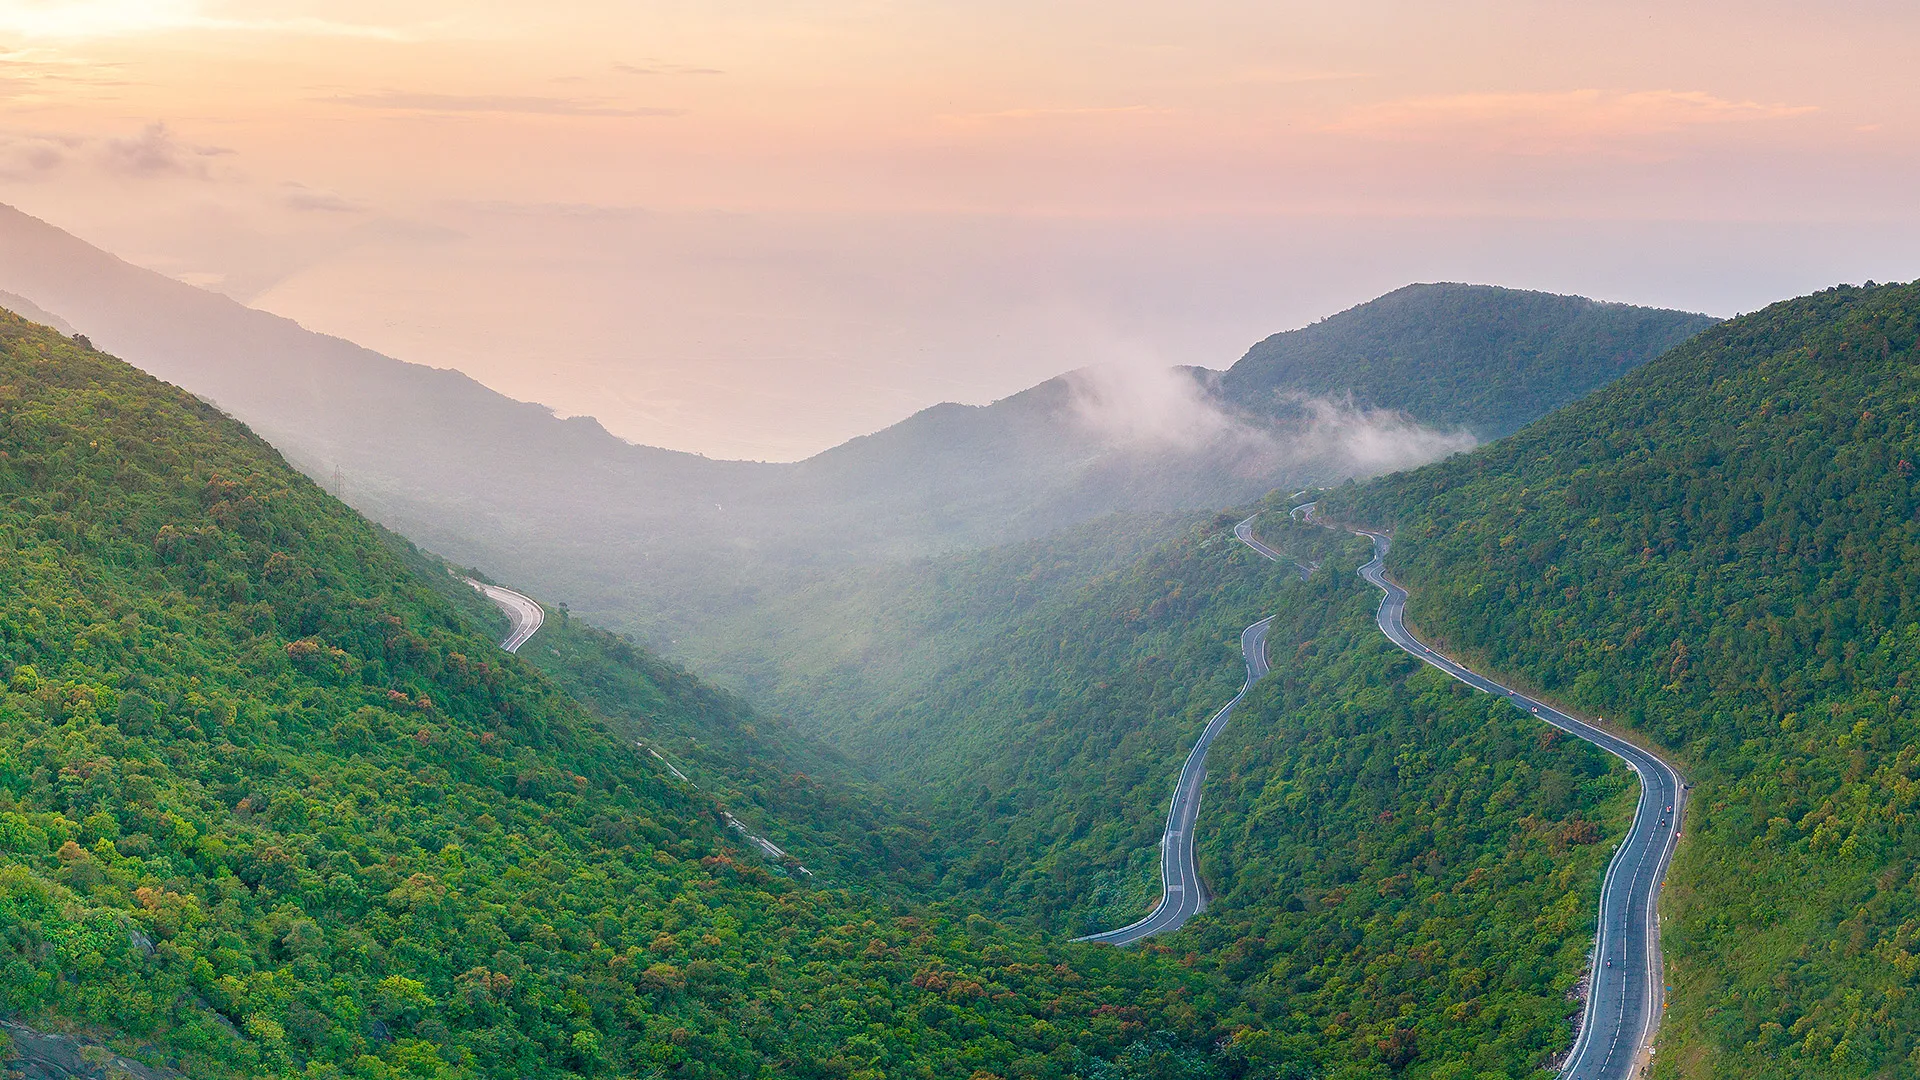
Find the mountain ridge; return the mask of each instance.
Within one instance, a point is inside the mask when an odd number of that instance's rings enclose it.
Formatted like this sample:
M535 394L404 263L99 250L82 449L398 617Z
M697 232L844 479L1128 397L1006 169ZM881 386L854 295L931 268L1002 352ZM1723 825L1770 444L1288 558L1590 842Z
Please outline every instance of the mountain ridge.
M485 566L619 630L668 644L703 625L715 611L739 611L757 595L787 591L821 570L1007 542L1111 514L1202 508L1245 500L1280 482L1335 480L1385 467L1354 456L1342 439L1364 414L1317 417L1269 394L1234 399L1214 392L1230 375L1187 368L1150 386L1155 401L1171 393L1211 437L1138 443L1087 426L1073 380L1063 375L985 406L934 406L883 430L794 464L732 462L626 443L589 418L560 419L542 406L514 401L459 373L403 363L126 263L8 207L0 213L0 287L67 321L108 349L227 408L275 443L296 464L375 519L462 564ZM1431 456L1449 448L1443 439L1418 451ZM1325 438L1288 441L1303 430Z
M1228 398L1244 403L1277 390L1323 394L1350 391L1364 404L1403 410L1435 424L1468 426L1485 441L1496 439L1611 380L1717 320L1705 315L1665 311L1571 295L1453 282L1410 284L1302 328L1273 335L1256 344L1220 377ZM1469 354L1481 358L1478 364L1461 363Z

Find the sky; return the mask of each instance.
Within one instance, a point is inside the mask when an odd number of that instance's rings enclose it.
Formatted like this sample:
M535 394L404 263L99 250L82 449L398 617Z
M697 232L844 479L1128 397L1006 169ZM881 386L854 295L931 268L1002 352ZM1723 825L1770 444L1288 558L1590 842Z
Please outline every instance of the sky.
M598 418L623 438L723 457L796 459L944 400L985 402L1088 363L1229 365L1252 343L1413 281L1468 280L1731 314L1837 282L1920 277L1920 6L1905 2L1432 2L724 0L218 2L211 0L0 1L0 198L135 262L413 362L458 368L511 396Z

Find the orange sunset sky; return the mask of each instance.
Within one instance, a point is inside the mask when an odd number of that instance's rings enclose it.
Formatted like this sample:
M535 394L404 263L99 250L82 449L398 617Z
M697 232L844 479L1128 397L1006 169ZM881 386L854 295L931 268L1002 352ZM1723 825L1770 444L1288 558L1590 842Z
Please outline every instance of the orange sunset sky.
M986 401L1090 362L1230 364L1251 342L1415 280L1476 280L1729 314L1835 282L1915 277L1920 242L1920 6L1909 3L1079 3L924 2L224 3L172 0L0 3L0 198L136 262L412 361L462 369L510 395L593 416L628 439L719 455L793 459L943 400Z

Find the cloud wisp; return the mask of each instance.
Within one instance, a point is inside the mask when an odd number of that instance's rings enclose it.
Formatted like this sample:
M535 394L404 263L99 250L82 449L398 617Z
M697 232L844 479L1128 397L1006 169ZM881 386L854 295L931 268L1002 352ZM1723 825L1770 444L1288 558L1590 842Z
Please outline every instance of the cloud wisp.
M127 177L144 178L167 176L210 177L208 159L233 153L231 149L185 143L176 138L163 122L154 122L135 136L105 139L101 145L100 162L108 172Z
M1066 120L1097 118L1117 118L1166 115L1176 112L1172 108L1141 104L1108 106L1020 107L985 112L944 114L941 119L951 124L972 125L1057 119Z
M1611 141L1665 135L1692 129L1786 120L1818 112L1818 106L1727 99L1704 91L1652 90L1620 92L1588 88L1555 92L1475 93L1406 98L1357 106L1321 128L1323 132L1397 141L1464 141L1516 150L1545 153L1592 146Z
M1351 400L1292 394L1283 397L1277 418L1254 418L1229 409L1212 393L1210 371L1139 364L1109 364L1079 369L1063 377L1069 392L1068 411L1073 423L1117 451L1204 455L1239 476L1309 477L1325 483L1349 477L1362 478L1417 466L1473 448L1478 440L1469 432L1432 429L1400 411L1361 407Z
M20 180L50 179L78 168L120 179L144 180L168 178L214 180L212 160L235 152L228 148L190 143L177 138L164 122L153 122L133 135L100 137L30 132L0 132L0 178Z
M443 113L515 114L592 117L671 117L685 115L688 110L674 108L628 107L587 99L522 95L462 94L388 90L371 93L340 95L322 99L327 102L361 108L395 111Z
M1081 429L1115 446L1193 451L1237 433L1238 424L1211 400L1195 371L1158 365L1131 363L1111 363L1080 368L1062 377L1068 389L1070 414Z
M0 134L0 179L17 180L36 180L50 176L66 165L84 141L76 138L33 134Z
M296 211L338 214L345 213L362 213L368 209L367 205L334 192L312 188L297 182L283 183L280 199L282 205Z
M1359 407L1353 401L1298 395L1291 399L1305 415L1305 423L1279 443L1294 463L1314 463L1329 470L1321 479L1362 478L1411 468L1475 448L1478 438L1466 431L1444 431L1423 425L1402 411Z
M649 60L638 63L616 62L612 65L615 71L624 74L646 76L712 76L726 74L722 69Z

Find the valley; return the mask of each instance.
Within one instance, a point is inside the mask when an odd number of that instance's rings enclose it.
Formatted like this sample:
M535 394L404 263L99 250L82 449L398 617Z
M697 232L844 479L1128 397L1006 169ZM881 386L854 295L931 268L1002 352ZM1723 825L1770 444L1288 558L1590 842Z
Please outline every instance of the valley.
M1087 4L0 0L0 1080L1917 1080L1920 1075L1920 220L1920 4Z
M1212 512L1284 485L1329 484L1423 462L1502 433L1645 361L1713 322L1708 316L1488 286L1417 284L1258 344L1226 372L1192 366L1071 371L985 405L939 404L799 462L726 461L623 441L588 417L560 418L541 405L511 399L458 372L402 362L136 266L11 207L0 207L0 287L151 374L189 389L251 426L311 477L369 517L462 566L471 566L740 685L739 669L756 650L732 647L762 611L871 569L1037 539L1110 517ZM1367 357L1365 382L1340 381L1332 356ZM1143 402L1160 402L1143 423L1133 410Z
M1826 292L1726 323L1470 454L1319 492L1310 506L1277 491L1218 513L1129 511L1016 543L822 573L770 603L743 696L549 602L496 584L357 517L219 411L45 328L6 321L7 695L1 720L10 1010L43 1026L77 1022L152 1066L224 1075L339 1069L342 1075L582 1075L652 1063L682 1075L935 1075L982 1060L1009 1075L1094 1076L1144 1063L1226 1077L1537 1075L1697 1075L1702 1060L1752 1076L1831 1075L1904 1054L1897 991L1859 965L1903 949L1899 630L1911 591L1901 562L1875 561L1860 536L1905 536L1905 358L1915 345L1912 286ZM1839 893L1862 897L1837 950L1793 953ZM1778 833L1770 870L1729 876ZM1756 818L1775 788L1805 810ZM1726 716L1740 742L1690 717ZM1392 528L1356 539L1340 523Z

